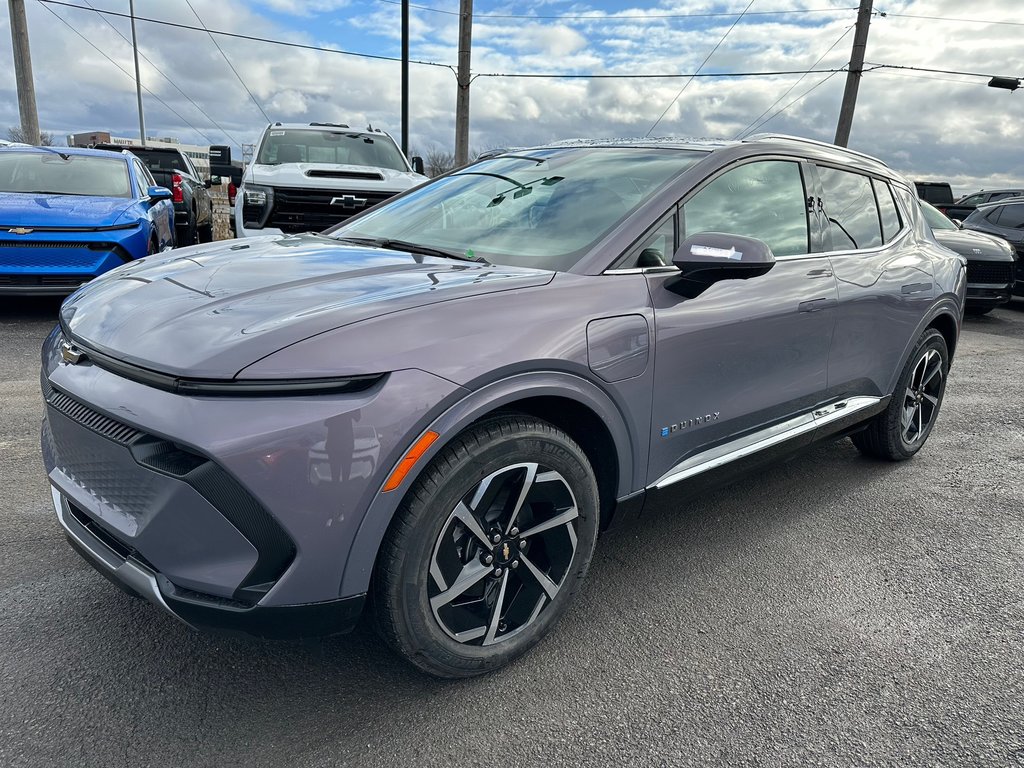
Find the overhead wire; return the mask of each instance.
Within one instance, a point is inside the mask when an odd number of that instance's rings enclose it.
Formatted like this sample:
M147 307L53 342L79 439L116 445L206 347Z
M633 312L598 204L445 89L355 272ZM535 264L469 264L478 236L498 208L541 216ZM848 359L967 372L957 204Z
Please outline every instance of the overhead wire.
M760 125L759 121L769 112L773 109L789 95L806 77L808 73L804 73L792 85L767 108L761 113L733 138L740 139L745 134L757 129ZM813 70L849 33L856 25L849 25L842 33L824 53L811 65L809 69Z
M252 101L263 115L268 123L273 122L255 96L249 88L224 51L209 30L193 6L190 0L184 0L201 25L209 37L247 93Z
M838 71L830 74L784 106L758 125L757 128L761 128L776 117L783 113L795 104L802 100L812 92L827 82L838 73Z
M990 24L1012 26L1024 26L1024 22L1001 20L990 20L935 16L910 14L896 13L880 11L873 12L883 18L905 18L960 23Z
M241 149L243 145L236 139L205 110L183 91L174 80L167 75L150 59L140 50L139 55L176 90L199 111L234 144ZM131 46L131 41L108 19L101 13L97 12L98 17L127 43ZM80 0L90 7L92 7L89 0Z
M53 15L111 63L134 82L136 77L124 68L90 40L80 31L52 9L44 5L45 9ZM159 103L209 143L213 145L213 141L208 135L185 118L151 90L140 83L140 87ZM43 0L39 0L42 4Z
M747 5L739 16L734 20L732 24L721 38L706 56L695 72L699 73L733 30L742 19L755 0L749 0ZM687 89L694 79L692 76L683 85L676 95L646 133L645 136L649 136Z

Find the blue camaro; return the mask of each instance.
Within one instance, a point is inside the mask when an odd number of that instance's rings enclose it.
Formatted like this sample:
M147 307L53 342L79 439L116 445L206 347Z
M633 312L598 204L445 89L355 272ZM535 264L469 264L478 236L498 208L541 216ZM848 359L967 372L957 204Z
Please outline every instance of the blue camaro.
M0 147L0 294L60 295L70 293L89 280L121 264L174 246L172 191L156 185L148 170L131 153L73 148L47 148L24 146Z

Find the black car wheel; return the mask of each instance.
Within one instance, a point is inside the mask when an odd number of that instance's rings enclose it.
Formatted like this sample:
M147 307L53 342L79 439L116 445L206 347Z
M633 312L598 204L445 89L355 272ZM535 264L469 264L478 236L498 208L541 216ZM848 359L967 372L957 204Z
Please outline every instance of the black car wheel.
M598 528L598 494L594 474L581 448L566 434L550 424L527 416L509 415L485 421L467 430L437 455L407 495L390 528L378 560L374 580L374 606L378 629L387 642L420 669L438 677L468 677L494 670L526 652L549 631L564 611L585 575L592 556Z
M909 459L918 452L928 438L938 416L942 401L949 367L948 351L943 335L935 329L928 329L923 334L906 364L888 407L871 421L866 430L855 434L851 438L858 449L866 455L893 461Z
M213 225L212 223L204 225L197 228L198 238L198 243L210 243L213 239Z

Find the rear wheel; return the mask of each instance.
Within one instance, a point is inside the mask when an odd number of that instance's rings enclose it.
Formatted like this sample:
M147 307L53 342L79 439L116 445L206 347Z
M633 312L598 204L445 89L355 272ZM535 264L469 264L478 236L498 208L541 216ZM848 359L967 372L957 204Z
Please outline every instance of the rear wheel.
M159 252L159 247L156 235L155 234L150 237L147 249L147 255L153 255Z
M548 633L566 609L588 569L597 535L599 507L596 480L581 448L560 429L531 417L512 415L481 422L453 441L430 464L402 502L383 545L374 576L374 609L379 632L392 647L422 670L438 677L467 677L492 671L525 653Z
M213 241L213 226L212 222L208 224L197 227L198 242L203 243L208 243Z
M862 454L893 461L907 460L916 454L925 443L937 419L943 398L949 366L947 346L941 332L928 328L922 335L904 369L888 407L871 421L865 430L850 437Z

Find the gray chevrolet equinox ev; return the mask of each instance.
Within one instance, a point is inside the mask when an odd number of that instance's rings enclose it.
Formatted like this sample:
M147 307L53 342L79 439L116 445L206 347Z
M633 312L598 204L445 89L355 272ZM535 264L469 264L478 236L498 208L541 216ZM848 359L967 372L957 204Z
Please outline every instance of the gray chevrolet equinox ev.
M95 280L70 297L42 351L43 450L57 516L73 546L105 576L188 624L274 637L321 635L348 631L369 602L384 640L421 669L438 676L470 676L497 668L527 651L552 629L586 576L599 531L615 516L638 511L650 491L707 482L819 441L849 436L863 453L886 460L907 460L923 446L937 418L962 316L966 263L932 239L911 185L876 159L805 139L764 136L741 142L624 142L567 144L510 152L458 170L354 217L327 234L281 235L191 247L127 264Z

